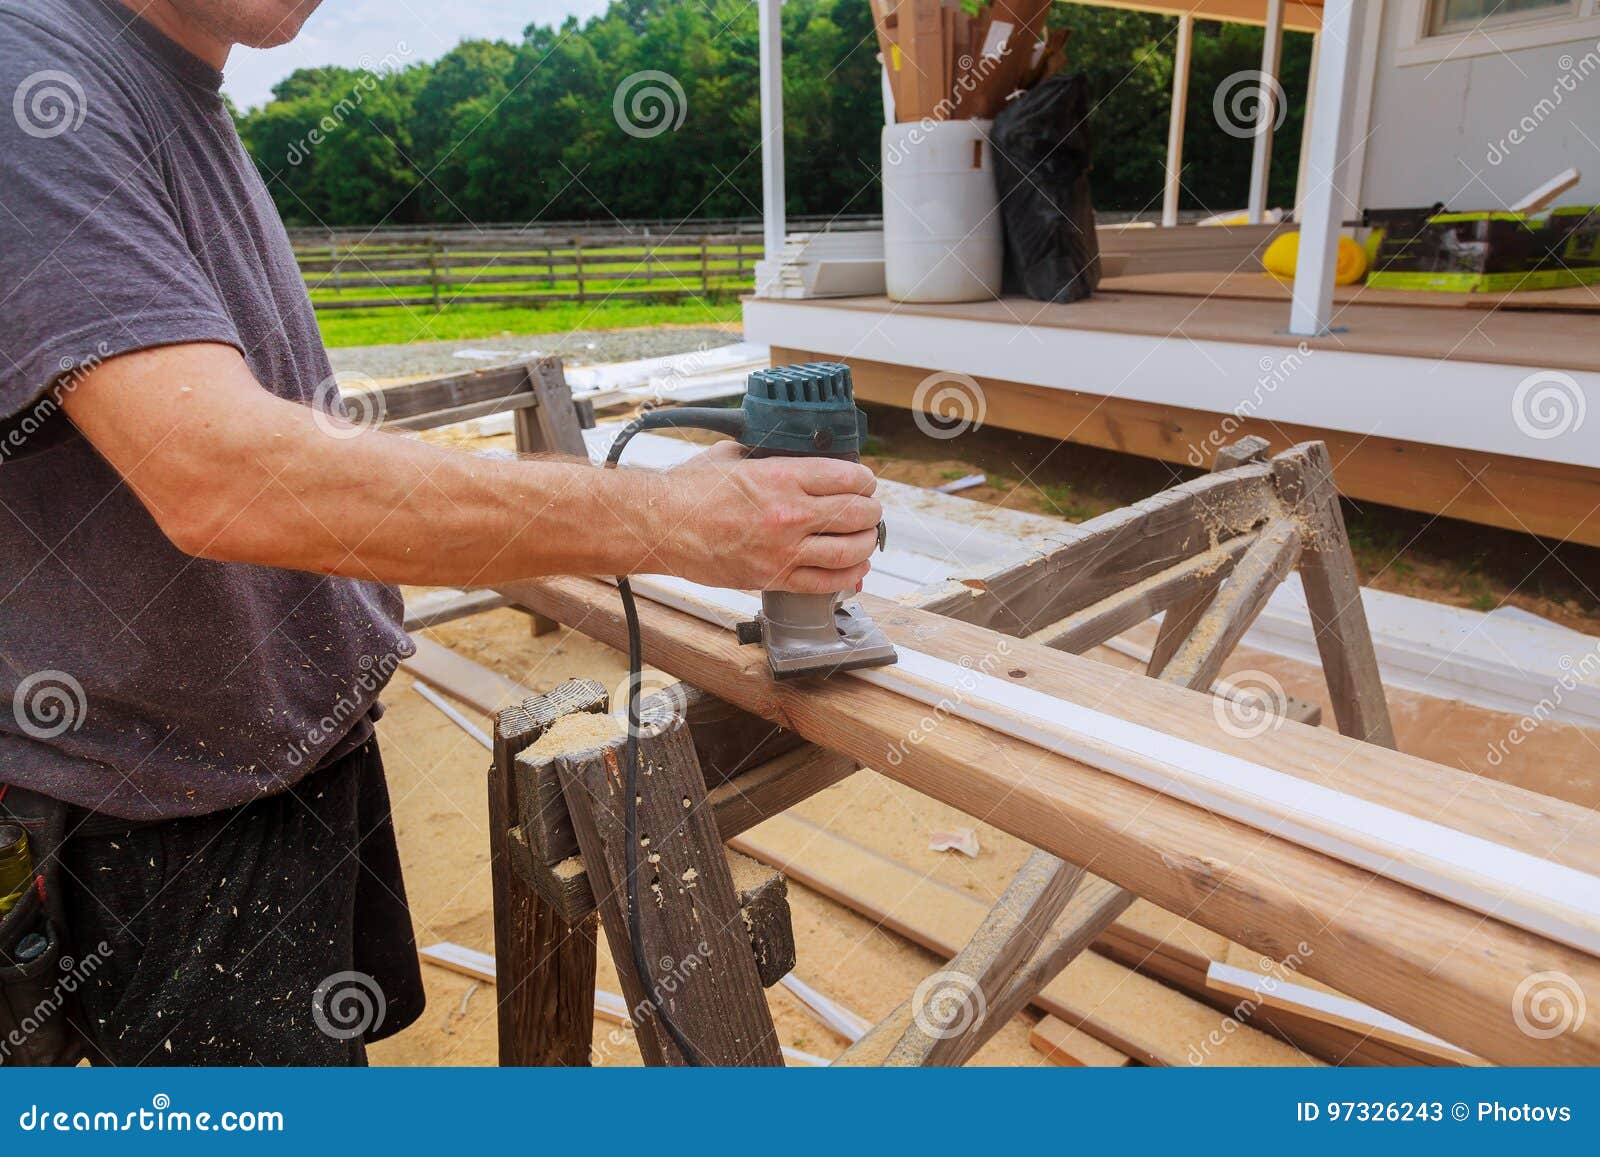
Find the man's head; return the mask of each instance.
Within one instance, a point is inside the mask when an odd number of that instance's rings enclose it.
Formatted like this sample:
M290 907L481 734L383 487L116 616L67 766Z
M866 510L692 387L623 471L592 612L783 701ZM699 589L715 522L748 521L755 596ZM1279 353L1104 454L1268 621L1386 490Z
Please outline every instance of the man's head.
M164 30L174 30L174 18L192 34L199 33L212 43L221 46L241 45L257 48L275 47L291 41L311 14L319 7L321 0L122 0Z

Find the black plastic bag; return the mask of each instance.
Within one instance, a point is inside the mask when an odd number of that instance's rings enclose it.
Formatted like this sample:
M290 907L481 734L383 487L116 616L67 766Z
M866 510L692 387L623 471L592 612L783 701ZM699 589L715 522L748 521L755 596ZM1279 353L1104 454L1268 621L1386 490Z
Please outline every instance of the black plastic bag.
M1022 95L999 114L993 128L996 175L1005 243L1004 290L1042 301L1069 302L1087 297L1098 287L1101 272L1089 181L1091 165L1090 101L1087 82L1081 74L1056 73Z

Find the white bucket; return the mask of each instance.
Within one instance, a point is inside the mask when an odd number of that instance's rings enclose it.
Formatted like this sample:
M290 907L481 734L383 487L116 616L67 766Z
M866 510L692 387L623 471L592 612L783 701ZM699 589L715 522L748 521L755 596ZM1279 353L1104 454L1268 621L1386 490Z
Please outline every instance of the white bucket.
M889 298L908 302L953 302L992 299L1000 294L1003 247L988 120L925 121L886 125L881 136L886 285Z

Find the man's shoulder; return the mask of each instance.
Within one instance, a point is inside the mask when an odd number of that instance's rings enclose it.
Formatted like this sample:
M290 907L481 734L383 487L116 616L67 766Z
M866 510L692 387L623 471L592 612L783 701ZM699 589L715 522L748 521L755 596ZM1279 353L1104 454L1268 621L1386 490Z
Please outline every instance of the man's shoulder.
M9 80L21 80L12 74L18 69L52 65L98 78L117 73L121 54L117 52L107 15L91 0L0 0L0 75Z

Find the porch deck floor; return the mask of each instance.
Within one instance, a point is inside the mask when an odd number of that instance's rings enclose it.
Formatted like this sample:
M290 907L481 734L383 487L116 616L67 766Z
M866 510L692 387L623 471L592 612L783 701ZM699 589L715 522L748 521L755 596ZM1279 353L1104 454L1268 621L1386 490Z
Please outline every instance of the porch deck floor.
M1223 295L1224 281L1239 274L1183 274L1195 288L1191 293L1126 292L1112 287L1084 301L1067 304L1043 303L1020 297L960 304L918 304L894 302L885 297L833 298L762 303L799 309L822 308L1136 335L1294 347L1303 339L1313 348L1428 359L1600 371L1600 314L1582 311L1562 312L1500 307L1457 307L1359 299L1336 304L1335 333L1306 340L1287 333L1288 301Z

